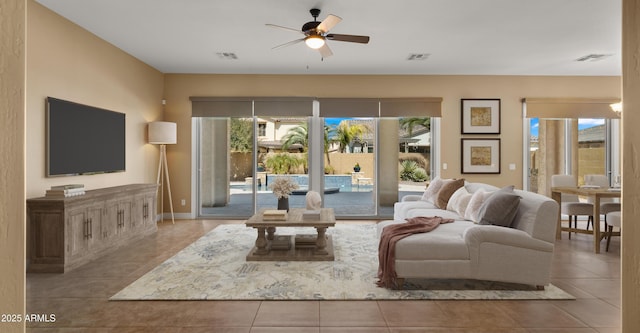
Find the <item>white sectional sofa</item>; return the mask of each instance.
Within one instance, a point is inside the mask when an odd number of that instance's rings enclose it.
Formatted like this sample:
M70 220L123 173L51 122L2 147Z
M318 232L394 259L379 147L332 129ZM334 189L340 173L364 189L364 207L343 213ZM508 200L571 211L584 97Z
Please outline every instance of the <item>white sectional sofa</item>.
M378 237L385 227L393 224L406 223L406 219L419 216L437 216L454 219L453 223L442 224L430 232L411 235L398 241L395 248L395 270L397 274L396 285L402 288L405 279L419 278L450 279L471 279L497 281L532 285L542 288L550 282L550 273L559 207L555 201L545 196L520 190L502 189L483 183L465 183L464 187L455 191L451 197L446 209L438 208L436 201L420 196L406 196L394 206L394 220L379 222L378 227ZM488 224L476 213L493 208L488 202L491 196L502 191L510 192L520 198L514 209L514 216L508 227ZM506 215L509 208L495 206L494 211L487 213L496 216ZM480 218L482 225L471 220ZM478 208L478 200L482 200L482 207ZM428 187L425 195L430 191Z

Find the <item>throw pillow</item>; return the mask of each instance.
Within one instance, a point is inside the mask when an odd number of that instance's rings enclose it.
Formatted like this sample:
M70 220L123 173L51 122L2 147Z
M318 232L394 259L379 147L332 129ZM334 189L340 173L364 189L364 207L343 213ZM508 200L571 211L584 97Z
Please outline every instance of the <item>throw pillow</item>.
M508 185L510 186L506 186L500 189L499 191L506 191L512 193L514 192L515 186L513 185Z
M427 188L423 194L421 199L422 201L426 201L431 203L435 203L435 199L438 192L444 183L442 179L439 177L434 177L436 178L432 179Z
M437 197L435 204L438 208L442 209L446 209L448 201L455 191L464 186L464 179L454 179L445 182L442 186L438 192Z
M465 214L465 211L472 196L472 194L468 192L464 186L455 191L449 200L447 206L447 210L453 211L457 213L460 217L464 218Z
M471 195L464 186L455 191L451 196L451 198L449 198L449 202L447 204L447 210L454 212L456 211L456 206L459 205L459 201L466 195Z
M510 227L517 213L521 197L512 192L500 190L495 192L487 198L480 208L478 215L478 223L486 225L496 225Z
M493 192L488 192L483 189L479 189L473 193L467 206L464 217L467 220L472 221L477 223L478 221L477 217L480 208L484 202Z
M465 212L464 218L479 224L480 220L479 214L481 207L488 198L495 193L499 192L508 193L513 193L515 187L512 185L506 186L496 191L486 191L481 188L475 191L472 196Z

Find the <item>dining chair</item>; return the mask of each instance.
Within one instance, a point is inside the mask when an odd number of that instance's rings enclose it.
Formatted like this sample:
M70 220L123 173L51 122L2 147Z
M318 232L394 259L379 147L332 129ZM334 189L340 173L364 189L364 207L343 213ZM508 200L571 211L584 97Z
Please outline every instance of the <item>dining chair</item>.
M593 223L593 204L586 202L580 202L577 195L562 193L561 196L561 213L567 215L569 219L569 227L572 228L572 220L575 227L573 228L577 229L577 222L578 216L588 216L587 223L587 230L589 225ZM577 183L576 178L572 175L551 175L551 187L576 187ZM571 238L571 232L569 232L569 238Z
M604 214L605 230L607 225L607 214L610 212L621 211L621 205L618 198L600 198L600 212L603 216ZM588 174L584 176L585 185L599 186L602 189L606 189L610 188L609 184L609 180L607 176L598 174ZM589 202L591 202L592 198L589 198Z
M613 233L613 228L614 226L621 229L621 212L619 211L613 211L615 212L610 212L605 215L608 217L608 226L606 230L606 235L607 239L606 250L608 252L612 235Z

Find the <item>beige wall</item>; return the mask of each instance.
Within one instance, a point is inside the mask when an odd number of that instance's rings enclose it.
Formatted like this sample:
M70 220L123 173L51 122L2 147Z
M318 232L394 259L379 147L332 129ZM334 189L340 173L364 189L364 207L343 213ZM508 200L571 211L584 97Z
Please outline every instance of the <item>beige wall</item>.
M0 169L0 310L0 314L25 314L25 308L25 224L25 203L24 199L25 183L24 171L25 153L24 139L25 131L25 101L25 26L26 10L24 2L19 0L0 0ZM24 332L24 322L12 323L0 322L0 332Z
M638 306L640 302L640 233L640 224L638 220L640 201L640 157L638 150L640 143L640 132L637 125L640 124L640 73L638 62L640 55L640 0L623 0L622 12L623 22L622 50L623 82L622 143L623 148L622 157L623 182L622 187L622 213L621 284L622 333L640 332L640 316L638 316Z
M162 119L163 74L33 1L28 1L28 14L27 97L26 101L28 126L26 144L28 148L26 173L27 177L27 197L41 197L50 186L71 183L81 183L90 189L133 183L156 183L158 147L146 144L146 122ZM47 96L68 100L79 103L126 113L126 172L99 175L45 178L46 153L45 148L45 100Z
M460 168L460 98L500 98L502 103L501 114L502 125L501 130L502 146L501 175L463 175L469 180L486 182L501 186L512 184L522 188L522 126L521 97L580 97L599 98L620 97L620 77L575 77L473 76L409 76L309 75L194 75L166 74L165 79L165 96L167 100L166 119L178 122L178 145L168 147L171 168L172 190L176 199L186 199L189 205L175 209L180 212L189 212L191 187L191 109L190 96L304 96L327 97L442 97L441 162L448 164L448 170L442 170L442 177L461 177ZM508 170L509 163L516 164L516 170ZM468 135L464 137L482 137Z

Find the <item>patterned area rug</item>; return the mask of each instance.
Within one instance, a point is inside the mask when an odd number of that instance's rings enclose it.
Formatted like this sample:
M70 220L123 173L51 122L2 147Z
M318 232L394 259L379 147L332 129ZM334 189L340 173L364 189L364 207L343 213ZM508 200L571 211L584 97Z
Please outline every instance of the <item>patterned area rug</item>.
M543 292L525 285L462 280L411 280L405 284L405 290L399 291L380 288L375 285L378 265L377 254L378 246L374 224L337 224L335 228L329 228L328 233L333 235L335 261L313 262L248 262L244 259L256 240L256 231L241 224L232 224L217 227L113 296L110 300L344 300L433 299L574 299L571 295L552 285L547 286ZM308 234L316 232L311 228L283 228L278 230L278 234Z

